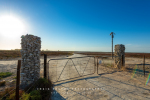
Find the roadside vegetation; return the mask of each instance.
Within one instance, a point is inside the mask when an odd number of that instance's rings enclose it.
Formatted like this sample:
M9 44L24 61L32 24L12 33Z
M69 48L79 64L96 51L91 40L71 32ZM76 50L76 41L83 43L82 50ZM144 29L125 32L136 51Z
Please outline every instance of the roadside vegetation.
M7 77L12 75L14 73L8 72L0 72L0 80L3 78Z
M38 82L33 83L28 86L23 90L19 90L19 92L20 100L51 100L48 98L51 98L52 90L53 90L53 86L51 82L51 81L48 80L44 78L41 78L36 81ZM4 90L6 91L0 92L0 99L5 100L15 100L15 90L11 92L11 90L15 88L16 87L10 87L12 88L8 88ZM2 99L3 96L5 95L8 94L5 98ZM43 89L43 88L48 90L40 90L40 88Z

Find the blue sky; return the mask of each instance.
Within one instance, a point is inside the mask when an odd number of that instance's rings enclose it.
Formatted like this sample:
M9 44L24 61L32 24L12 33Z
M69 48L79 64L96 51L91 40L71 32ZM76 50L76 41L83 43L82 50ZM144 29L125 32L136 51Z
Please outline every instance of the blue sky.
M150 52L150 0L0 0L0 16L7 15L17 16L17 18L21 19L22 23L24 23L26 31L31 34L41 37L42 44L42 49L54 50L77 51L94 51L111 52L111 36L109 35L112 31L117 35L114 35L114 45L119 44L124 44L126 48L125 52ZM1 46L0 49L10 49L10 47L13 49L22 47L20 44L21 42L20 34L17 39L8 39L1 36L0 41ZM4 42L7 40L10 42ZM25 32L21 34L26 34Z

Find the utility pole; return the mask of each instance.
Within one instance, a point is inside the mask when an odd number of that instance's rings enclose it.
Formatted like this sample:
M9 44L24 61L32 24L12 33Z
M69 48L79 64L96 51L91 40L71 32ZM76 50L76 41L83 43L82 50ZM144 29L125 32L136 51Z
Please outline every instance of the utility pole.
M112 32L110 34L112 37L112 60L113 58L113 42L114 34L116 33Z

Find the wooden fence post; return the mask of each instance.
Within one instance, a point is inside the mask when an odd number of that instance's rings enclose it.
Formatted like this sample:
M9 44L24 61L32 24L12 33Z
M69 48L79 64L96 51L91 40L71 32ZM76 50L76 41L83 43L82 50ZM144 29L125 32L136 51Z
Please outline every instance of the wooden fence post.
M16 86L16 100L19 100L19 91L20 79L20 70L21 64L21 60L18 60L17 71Z
M124 61L123 58L123 54L122 57L122 66L124 66L123 61Z
M94 63L96 67L95 59L95 55L94 57Z
M47 64L47 56L48 55L44 54L44 78L48 77L47 76L46 66Z
M144 54L143 61L143 66L144 76L145 78L145 56Z
M99 68L98 64L99 66L98 61L98 56L97 59L97 75L98 73L98 66Z

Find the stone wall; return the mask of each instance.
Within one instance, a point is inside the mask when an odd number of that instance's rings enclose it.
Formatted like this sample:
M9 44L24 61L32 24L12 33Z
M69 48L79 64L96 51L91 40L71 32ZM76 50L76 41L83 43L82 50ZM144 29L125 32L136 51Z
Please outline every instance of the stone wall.
M121 44L117 44L117 45L115 45L115 53L114 56L119 56L119 57L115 57L115 68L121 68L122 67L122 63L123 63L123 66L125 66L125 46ZM122 59L122 55L123 55L123 59ZM122 62L123 61L123 62Z
M21 78L21 85L23 89L25 87L31 83L35 80L37 80L40 76L40 54L41 50L40 52L41 46L41 38L36 36L30 35L26 34L28 35L23 36L25 35L22 35L21 44L22 49L21 52L22 59L21 62L21 72L20 70Z

